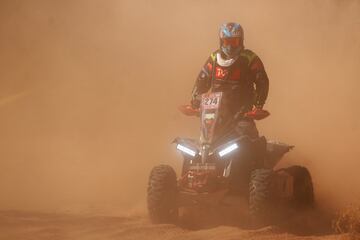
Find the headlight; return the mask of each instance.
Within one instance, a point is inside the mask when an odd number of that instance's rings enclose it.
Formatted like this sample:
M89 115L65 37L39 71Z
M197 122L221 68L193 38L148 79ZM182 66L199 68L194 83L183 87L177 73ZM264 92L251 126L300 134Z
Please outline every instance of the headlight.
M227 154L228 154L233 151L237 149L239 147L238 144L235 143L225 148L218 153L220 157L222 157Z
M191 149L180 144L178 144L177 147L177 149L193 157L195 157L196 153L195 151Z

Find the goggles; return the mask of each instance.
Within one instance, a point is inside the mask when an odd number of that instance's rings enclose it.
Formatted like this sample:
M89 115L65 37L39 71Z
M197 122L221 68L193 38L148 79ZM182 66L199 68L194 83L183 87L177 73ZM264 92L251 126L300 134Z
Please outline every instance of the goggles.
M240 38L235 37L233 38L223 38L222 41L223 46L230 46L235 48L240 46Z

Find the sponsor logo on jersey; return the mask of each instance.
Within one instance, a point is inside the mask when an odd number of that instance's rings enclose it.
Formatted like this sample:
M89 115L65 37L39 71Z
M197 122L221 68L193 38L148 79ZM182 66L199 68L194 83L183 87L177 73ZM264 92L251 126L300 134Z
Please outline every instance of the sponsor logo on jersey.
M216 69L215 74L216 78L221 79L222 79L226 78L228 74L228 70L226 69L224 69L220 67L216 67L215 71Z

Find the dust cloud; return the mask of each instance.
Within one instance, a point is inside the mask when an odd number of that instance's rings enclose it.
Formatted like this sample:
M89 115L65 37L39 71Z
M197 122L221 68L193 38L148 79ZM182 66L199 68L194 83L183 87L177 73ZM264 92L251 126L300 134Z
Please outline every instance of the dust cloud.
M311 169L319 204L338 206L360 198L359 180L360 156L359 140L360 94L360 2L327 0L299 1L275 0L271 1L199 0L173 1L155 0L151 1L109 0L48 1L44 0L25 1L1 0L0 8L0 209L12 209L53 211L68 210L85 211L100 208L118 209L143 208L148 174L152 166L161 163L171 164L179 169L181 165L181 158L170 144L177 135L198 137L198 119L183 117L177 110L177 106L188 102L194 81L202 65L210 53L218 47L217 31L220 24L227 21L241 22L245 30L245 44L262 58L270 79L270 93L265 107L272 113L271 117L258 123L259 130L266 136L297 146L283 161L282 165L303 164Z

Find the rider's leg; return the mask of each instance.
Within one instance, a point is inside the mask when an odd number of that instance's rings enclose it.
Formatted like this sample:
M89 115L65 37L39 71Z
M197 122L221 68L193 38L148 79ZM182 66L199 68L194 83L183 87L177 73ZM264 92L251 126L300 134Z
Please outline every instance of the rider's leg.
M230 188L232 192L239 192L247 196L248 192L249 182L251 173L254 169L263 167L264 158L266 150L266 140L264 137L260 137L254 121L249 119L239 120L235 130L241 136L246 136L250 137L246 140L242 141L239 150L237 157L233 159L231 170L230 179Z

